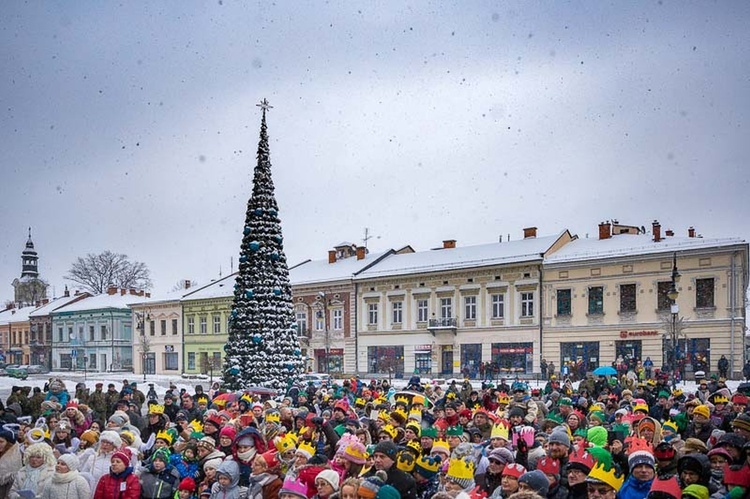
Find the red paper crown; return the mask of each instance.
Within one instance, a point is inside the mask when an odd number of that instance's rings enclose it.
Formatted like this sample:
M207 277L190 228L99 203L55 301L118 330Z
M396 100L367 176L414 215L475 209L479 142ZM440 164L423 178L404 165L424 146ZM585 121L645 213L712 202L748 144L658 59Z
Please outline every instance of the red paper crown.
M583 449L575 449L571 455L570 454L569 463L576 463L580 464L584 466L590 470L594 467L595 463L594 457Z
M654 453L652 444L643 438L635 437L629 437L625 439L628 444L628 454L633 454L637 452L647 452L653 456Z
M681 490L678 482L676 476L672 476L671 478L667 479L655 479L652 483L651 487L650 492L661 492L669 495L675 498L681 498Z
M548 475L560 475L560 463L557 459L549 457L541 458L537 463L537 469Z

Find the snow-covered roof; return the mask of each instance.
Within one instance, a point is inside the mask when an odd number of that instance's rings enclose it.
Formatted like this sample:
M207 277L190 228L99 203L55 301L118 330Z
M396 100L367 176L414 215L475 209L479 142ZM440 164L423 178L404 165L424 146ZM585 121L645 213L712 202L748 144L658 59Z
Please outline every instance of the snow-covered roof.
M194 288L180 289L174 291L164 292L158 295L151 295L151 297L148 301L148 304L153 304L174 301L179 301L184 296L192 291L199 289L195 286ZM131 301L128 303L129 307L143 305L144 303L139 296L131 296Z
M119 293L112 295L105 293L89 297L59 308L51 313L53 314L105 309L128 309L128 305L136 301L142 303L151 301L151 298L145 296L137 296L129 294L123 295Z
M579 239L570 242L554 253L545 258L545 265L604 259L678 252L734 246L747 243L742 238L707 238L670 236L662 238L659 242L655 242L652 235L646 234L637 235L633 234L618 234L606 239L591 238Z
M221 278L182 296L181 301L188 300L195 300L217 298L233 297L234 291L234 285L238 271Z
M70 296L63 296L50 301L46 304L39 307L32 311L29 315L31 317L42 317L48 315L57 309L68 304L69 303L80 298L85 299L80 297L80 295L72 295Z
M29 320L29 314L36 309L32 306L26 306L28 307L10 309L0 313L0 324L11 323L25 322Z
M534 261L541 261L543 255L566 232L564 231L556 235L530 238L507 242L486 244L445 249L437 249L390 256L372 267L358 274L355 280L398 275L448 271L459 269Z
M366 254L365 258L358 260L356 255L350 257L339 259L333 263L329 263L328 260L311 260L301 264L293 268L289 271L291 285L300 285L304 284L328 282L350 279L357 273L369 266L374 264L388 254L392 253L391 249L378 253L370 253Z

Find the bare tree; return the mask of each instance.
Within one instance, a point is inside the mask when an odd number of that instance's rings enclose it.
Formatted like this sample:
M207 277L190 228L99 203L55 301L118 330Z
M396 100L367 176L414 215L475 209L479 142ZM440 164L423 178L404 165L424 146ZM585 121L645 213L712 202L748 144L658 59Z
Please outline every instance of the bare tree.
M181 291L196 287L198 286L198 282L195 280L186 279L182 279L177 281L170 291L174 292Z
M114 253L108 250L98 254L88 254L84 257L78 257L64 278L81 285L96 295L105 292L108 287L147 289L151 288L150 272L145 263L141 262L130 261L125 254Z

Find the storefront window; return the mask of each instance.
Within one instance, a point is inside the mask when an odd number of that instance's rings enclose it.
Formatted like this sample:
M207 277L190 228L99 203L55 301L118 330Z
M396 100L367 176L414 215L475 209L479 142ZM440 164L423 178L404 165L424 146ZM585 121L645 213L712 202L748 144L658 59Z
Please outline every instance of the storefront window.
M642 348L642 340L621 340L616 342L616 361L618 372L626 372L629 370L634 370L638 360L642 360L641 356Z
M579 379L585 377L586 373L593 370L599 366L599 342L565 342L561 344L561 371L563 374L572 375Z
M402 378L404 370L404 346L370 346L368 349L368 360L369 372L379 374L387 374Z
M431 352L415 352L415 374L427 374L431 373L432 361L432 357Z
M482 344L465 344L461 346L461 366L462 374L471 378L477 378L479 374L479 370L481 363L481 358Z
M710 353L710 339L706 338L697 338L695 339L680 339L678 343L677 360L684 377L685 369L688 365L692 366L692 372L700 371L709 372L711 364Z
M493 343L491 353L491 363L490 370L501 374L516 373L524 374L533 372L533 343Z

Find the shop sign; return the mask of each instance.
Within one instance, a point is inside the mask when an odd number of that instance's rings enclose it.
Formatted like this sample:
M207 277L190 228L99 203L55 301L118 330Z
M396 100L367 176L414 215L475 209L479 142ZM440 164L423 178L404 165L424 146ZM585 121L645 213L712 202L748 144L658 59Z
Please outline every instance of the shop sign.
M655 330L631 331L623 330L619 332L621 338L636 337L651 336L655 336L659 335L659 331Z
M174 346L172 345L165 345L165 352L174 352Z
M426 344L428 345L415 345L414 348L415 353L428 353L432 351L432 345Z
M338 349L329 349L328 355L343 355L344 353L343 349L336 348ZM326 354L326 350L324 349L314 349L314 354L317 356L325 356Z

